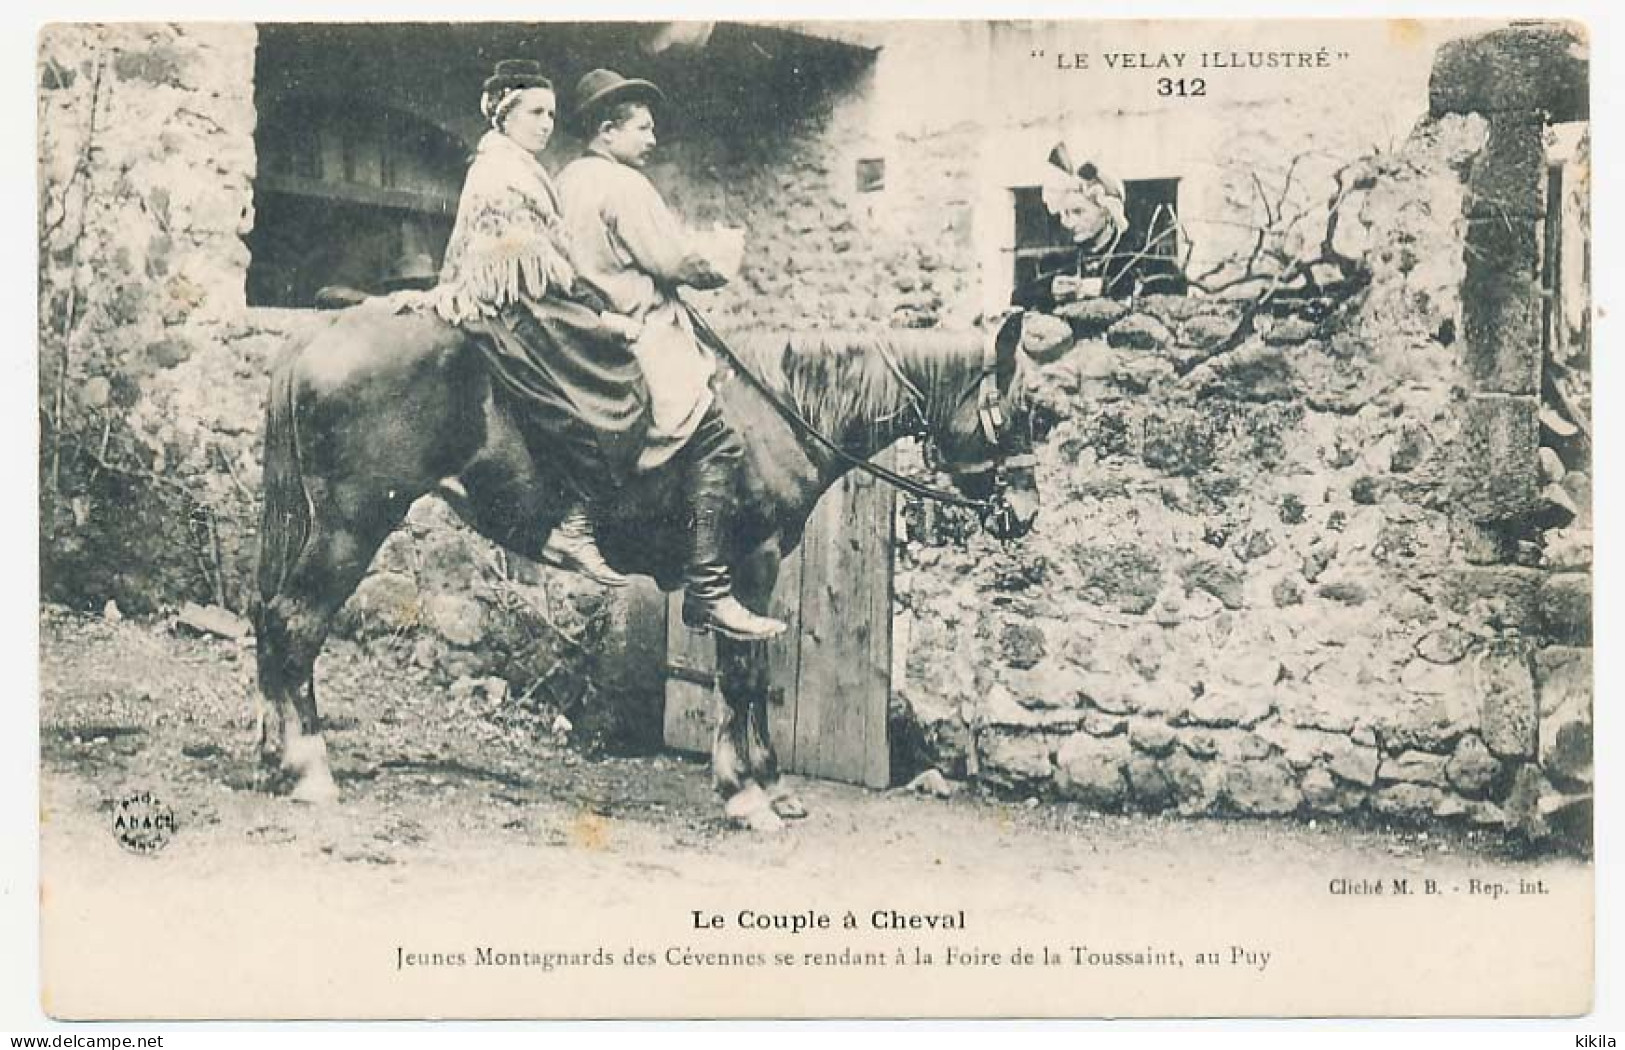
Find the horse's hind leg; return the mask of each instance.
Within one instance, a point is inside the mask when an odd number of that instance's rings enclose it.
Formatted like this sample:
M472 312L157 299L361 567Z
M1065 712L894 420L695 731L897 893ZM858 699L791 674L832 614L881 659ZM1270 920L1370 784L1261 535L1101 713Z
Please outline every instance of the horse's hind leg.
M269 716L261 731L261 761L272 773L272 789L286 789L295 800L317 803L336 801L338 792L330 771L314 690L313 666L339 609L355 589L381 543L405 515L403 507L389 507L384 521L317 521L278 591L263 598L258 628L260 688L270 704Z

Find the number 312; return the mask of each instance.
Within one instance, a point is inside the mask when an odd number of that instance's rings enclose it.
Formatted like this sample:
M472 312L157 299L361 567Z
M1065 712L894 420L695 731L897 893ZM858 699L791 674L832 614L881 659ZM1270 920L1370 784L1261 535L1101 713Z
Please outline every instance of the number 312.
M1159 97L1205 97L1207 93L1205 79L1201 78L1183 79L1159 78L1157 82L1157 93Z

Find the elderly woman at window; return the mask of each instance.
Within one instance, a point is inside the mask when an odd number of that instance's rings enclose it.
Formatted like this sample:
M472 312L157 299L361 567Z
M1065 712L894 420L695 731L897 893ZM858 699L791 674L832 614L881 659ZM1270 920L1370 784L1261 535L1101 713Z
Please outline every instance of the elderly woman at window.
M1071 243L1071 250L1060 259L1048 259L1049 265L1013 293L1012 304L1045 311L1052 309L1059 298L1099 294L1108 288L1114 272L1110 265L1128 231L1123 183L1101 172L1092 161L1074 168L1064 142L1051 149L1042 184L1042 204L1064 229Z
M556 96L552 85L534 61L501 61L484 84L480 107L489 125L468 172L433 302L441 317L479 335L495 379L526 408L523 424L534 429L526 439L542 442L554 453L574 491L574 503L543 549L542 560L582 573L609 586L627 582L601 557L588 507L608 495L634 471L647 428L647 387L630 346L642 327L629 317L605 310L602 300L578 279L561 218L558 194L539 158L555 128Z

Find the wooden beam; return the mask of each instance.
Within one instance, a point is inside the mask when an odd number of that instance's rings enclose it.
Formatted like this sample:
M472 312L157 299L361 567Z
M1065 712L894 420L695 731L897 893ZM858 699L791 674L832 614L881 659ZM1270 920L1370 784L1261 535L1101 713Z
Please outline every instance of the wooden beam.
M338 183L305 177L279 174L262 174L256 180L257 188L265 192L350 204L394 209L434 215L455 216L457 202L455 198L409 190L393 189L353 183Z

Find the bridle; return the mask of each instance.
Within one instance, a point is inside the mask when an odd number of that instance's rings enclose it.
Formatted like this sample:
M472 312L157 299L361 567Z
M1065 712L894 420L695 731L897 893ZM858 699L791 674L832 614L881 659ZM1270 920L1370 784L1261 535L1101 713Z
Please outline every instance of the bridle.
M908 377L883 342L876 345L875 349L906 394L915 421L907 434L920 440L929 469L960 475L977 475L1003 467L1032 467L1037 460L1029 451L1013 456L1000 454L1010 436L1009 428L1012 424L1004 409L1005 395L999 390L997 333L1008 319L1008 314L994 328L994 338L984 343L981 365L974 389L980 430L993 454L981 460L948 462L930 433L926 397ZM954 401L955 407L973 394L969 387ZM1019 378L1012 376L1012 384Z
M998 454L1004 446L1009 422L1002 406L1003 396L998 389L997 374L998 355L997 336L1011 315L1004 316L993 328L993 336L984 343L981 367L974 388L978 401L978 417L981 430L994 454L985 459L966 463L946 463L931 436L926 398L882 341L877 341L874 347L905 393L914 418L906 434L921 440L929 466L959 475L982 474L1002 467L1032 467L1036 461L1030 451L1012 457ZM907 493L929 500L976 510L985 515L1007 511L997 492L990 498L973 498L927 485L848 452L816 428L744 364L739 357L685 299L683 304L697 333L713 348L726 357L736 371L767 400L795 430L809 437L849 467L863 471ZM968 387L955 402L956 406L973 392Z

